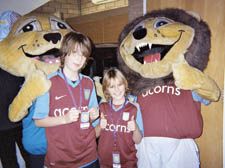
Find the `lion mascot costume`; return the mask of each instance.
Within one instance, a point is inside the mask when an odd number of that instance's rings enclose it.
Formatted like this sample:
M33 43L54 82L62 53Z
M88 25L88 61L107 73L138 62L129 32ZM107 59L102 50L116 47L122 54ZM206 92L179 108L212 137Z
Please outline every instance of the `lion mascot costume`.
M59 18L55 16L40 14L28 14L18 18L12 27L9 33L0 43L0 84L1 88L0 113L1 118L0 121L0 128L1 138L3 139L8 131L21 125L21 120L27 120L26 125L23 125L23 134L28 135L26 131L30 132L36 128L32 122L32 116L27 115L29 109L36 98L46 92L50 88L51 84L49 80L47 80L47 75L56 71L59 66L59 49L64 35L74 30L69 25ZM37 139L34 138L40 135L35 133L35 131L33 131L35 135L31 135L26 139L30 139L30 147L38 147L37 140L42 138L41 136ZM10 160L12 151L1 153L1 161L4 156ZM1 139L1 144L4 148L8 149L4 144ZM14 165L10 167L17 168ZM41 142L44 144L47 142ZM9 142L8 140L5 145Z
M218 101L220 94L220 90L214 80L213 80L203 72L207 65L209 59L210 47L210 30L207 24L201 20L200 16L196 13L173 8L156 10L138 18L126 25L119 36L119 45L117 55L119 69L123 72L127 79L129 84L129 88L134 96L134 100L140 105L142 114L144 130L144 136L142 141L138 146L138 155L139 159L138 166L141 168L182 168L196 168L200 167L199 152L194 139L201 136L203 127L202 118L200 109L201 103L208 104L212 101Z

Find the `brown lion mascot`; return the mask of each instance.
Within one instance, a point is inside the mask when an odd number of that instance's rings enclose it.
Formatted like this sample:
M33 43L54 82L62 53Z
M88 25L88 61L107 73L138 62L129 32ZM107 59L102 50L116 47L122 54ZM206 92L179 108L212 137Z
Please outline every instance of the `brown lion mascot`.
M127 78L131 92L135 95L134 99L138 102L141 108L144 130L144 137L142 141L138 146L138 167L159 168L163 167L167 168L171 167L176 168L199 168L200 164L198 149L194 139L201 136L203 127L201 112L201 103L208 104L212 101L218 101L220 94L220 90L214 80L213 80L203 72L207 65L209 58L211 44L210 43L210 30L207 24L196 13L172 8L156 10L136 19L125 26L120 35L117 56L119 68Z

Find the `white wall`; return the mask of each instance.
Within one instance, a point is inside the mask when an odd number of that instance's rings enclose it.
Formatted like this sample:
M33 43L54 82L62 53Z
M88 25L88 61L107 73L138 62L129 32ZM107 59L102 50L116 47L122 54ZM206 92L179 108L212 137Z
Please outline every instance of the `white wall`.
M0 16L1 14L1 13L7 10L9 10L19 13L21 15L22 15L26 14L35 9L48 2L50 0L0 0Z

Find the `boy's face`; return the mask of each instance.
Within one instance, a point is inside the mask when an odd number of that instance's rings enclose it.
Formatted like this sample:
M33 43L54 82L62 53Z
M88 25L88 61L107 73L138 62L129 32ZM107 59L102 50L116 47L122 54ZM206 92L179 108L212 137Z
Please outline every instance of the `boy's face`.
M82 54L79 47L75 47L75 50L71 51L71 53L67 53L69 54L65 57L65 62L64 66L68 69L73 72L78 72L83 66L86 61L86 57Z
M115 101L123 101L125 96L125 85L116 78L115 79L111 79L110 84L109 88L108 86L108 91L114 102Z

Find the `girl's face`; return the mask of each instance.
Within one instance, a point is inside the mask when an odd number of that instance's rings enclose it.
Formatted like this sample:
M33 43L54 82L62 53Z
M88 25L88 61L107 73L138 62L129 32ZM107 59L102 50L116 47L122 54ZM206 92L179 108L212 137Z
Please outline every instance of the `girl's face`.
M78 72L83 66L86 61L86 57L81 53L80 48L78 45L76 48L75 46L75 50L71 51L72 52L68 54L65 58L65 65L64 63L65 68L66 68L72 72Z
M121 101L121 105L124 101L125 95L125 85L116 78L115 79L111 79L110 84L109 88L108 86L108 91L109 93L112 98L113 102L115 102L120 103Z

